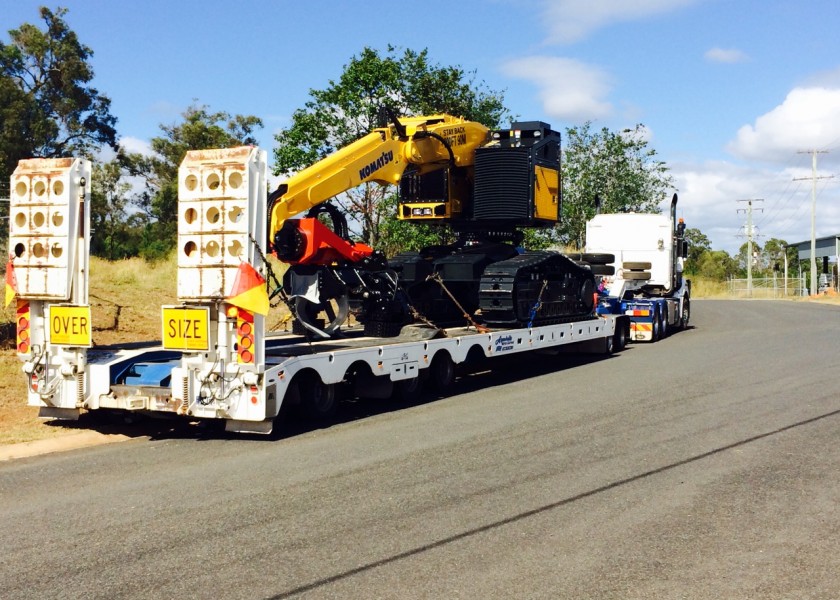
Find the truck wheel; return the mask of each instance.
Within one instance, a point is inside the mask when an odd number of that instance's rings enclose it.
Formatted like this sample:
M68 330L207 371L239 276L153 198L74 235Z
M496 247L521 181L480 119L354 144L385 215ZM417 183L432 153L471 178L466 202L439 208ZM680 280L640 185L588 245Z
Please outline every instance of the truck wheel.
M454 363L447 352L443 351L436 354L429 368L429 384L432 390L439 394L443 394L455 380L455 367Z
M682 313L680 321L680 329L685 330L688 326L690 315L690 300L688 296L686 296L683 302Z
M660 313L660 332L661 340L668 336L669 332L668 317L667 312L667 308L664 308Z
M660 326L659 311L655 310L653 315L652 322L652 336L651 341L654 342L658 341L660 338Z
M597 264L604 265L616 262L614 254L604 253L582 253L580 256L580 260L595 265Z

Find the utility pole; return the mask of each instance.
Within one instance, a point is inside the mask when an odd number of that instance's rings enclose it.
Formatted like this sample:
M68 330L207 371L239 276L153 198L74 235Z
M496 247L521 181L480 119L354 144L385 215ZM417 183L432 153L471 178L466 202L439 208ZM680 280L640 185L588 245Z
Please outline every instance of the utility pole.
M740 213L746 212L747 216L747 223L745 229L746 236L748 240L748 248L746 260L747 264L747 293L748 297L752 297L752 271L753 253L752 246L754 234L752 222L752 216L753 210L764 211L760 208L754 209L752 203L755 202L763 202L763 199L743 199L736 202L746 202L748 205L747 209L738 209L737 212Z
M827 153L827 150L815 150L799 151L799 154L812 154L812 176L809 178L795 178L794 181L808 179L812 180L811 224L811 247L810 252L811 258L810 262L811 276L811 285L810 294L814 296L817 292L816 244L816 184L818 179L825 179L834 177L832 176L817 176L817 154Z

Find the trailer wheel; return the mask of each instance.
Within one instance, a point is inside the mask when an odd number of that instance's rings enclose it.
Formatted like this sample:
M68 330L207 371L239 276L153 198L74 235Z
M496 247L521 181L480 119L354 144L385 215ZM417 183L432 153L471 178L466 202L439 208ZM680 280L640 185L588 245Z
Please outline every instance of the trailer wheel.
M418 401L422 395L423 387L423 382L420 376L409 379L401 380L394 383L394 399L400 402L411 403Z
M435 355L429 368L429 385L434 392L441 394L445 392L449 386L451 386L455 378L455 365L448 353L442 350Z
M626 324L620 320L616 325L616 330L613 336L614 340L613 347L614 351L621 351L627 346L628 333Z
M333 417L337 411L338 403L336 385L323 383L317 375L313 373L299 375L300 379L296 382L301 403L300 407L304 416L309 420L318 421L326 421Z

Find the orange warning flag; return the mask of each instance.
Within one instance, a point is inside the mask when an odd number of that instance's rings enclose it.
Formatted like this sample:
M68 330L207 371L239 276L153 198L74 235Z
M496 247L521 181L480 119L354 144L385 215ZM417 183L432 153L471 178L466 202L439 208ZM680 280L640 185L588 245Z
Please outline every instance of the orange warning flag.
M13 258L10 254L6 269L5 280L5 306L7 307L15 297L16 293L17 283L13 263Z
M239 266L228 302L235 306L256 314L268 315L270 304L265 280L250 263L242 262Z

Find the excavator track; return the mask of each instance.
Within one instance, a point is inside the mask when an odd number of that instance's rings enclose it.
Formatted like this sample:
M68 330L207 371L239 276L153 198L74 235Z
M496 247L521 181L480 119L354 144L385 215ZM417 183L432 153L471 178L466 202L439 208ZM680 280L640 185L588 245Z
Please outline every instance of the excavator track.
M492 326L520 326L552 324L581 318L592 314L594 302L595 282L593 272L559 253L550 251L531 251L490 265L485 269L480 286L480 309L483 322Z

